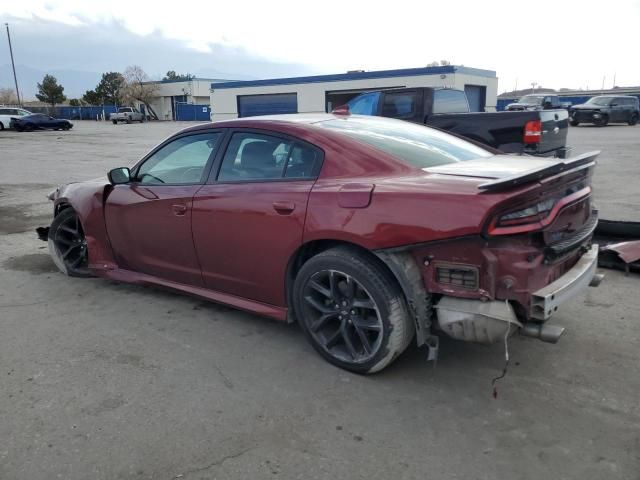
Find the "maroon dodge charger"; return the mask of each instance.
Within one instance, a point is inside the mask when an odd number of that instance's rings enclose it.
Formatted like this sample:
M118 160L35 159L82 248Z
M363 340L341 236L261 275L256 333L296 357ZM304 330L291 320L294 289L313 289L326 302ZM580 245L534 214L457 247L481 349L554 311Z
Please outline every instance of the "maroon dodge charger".
M72 276L99 276L126 282L159 285L284 321L297 321L316 350L333 364L362 374L381 370L401 354L415 336L418 345L436 346L438 335L485 343L504 341L515 332L555 343L564 328L546 323L561 304L589 285L596 285L597 246L590 243L598 218L592 205L591 182L597 152L564 160L500 154L438 130L391 119L350 115L300 115L249 118L205 124L185 129L165 140L133 167L112 169L104 180L68 184L51 193L55 218L49 228L40 230L60 271Z

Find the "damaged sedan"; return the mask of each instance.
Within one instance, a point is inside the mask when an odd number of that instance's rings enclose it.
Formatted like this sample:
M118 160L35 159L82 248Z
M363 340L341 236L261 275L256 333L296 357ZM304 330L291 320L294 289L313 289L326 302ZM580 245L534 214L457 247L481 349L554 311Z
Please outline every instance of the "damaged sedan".
M68 184L50 193L55 215L51 227L38 229L60 271L71 276L98 276L125 282L158 285L284 321L297 321L312 345L328 362L359 374L380 371L401 354L413 339L436 352L438 335L482 343L500 342L517 333L556 343L564 328L547 323L560 306L588 286L597 284L597 246L591 243L598 216L592 204L591 183L597 152L562 160L500 154L439 130L392 119L344 114L302 114L238 119L190 127L168 138L132 167L113 168L106 179Z

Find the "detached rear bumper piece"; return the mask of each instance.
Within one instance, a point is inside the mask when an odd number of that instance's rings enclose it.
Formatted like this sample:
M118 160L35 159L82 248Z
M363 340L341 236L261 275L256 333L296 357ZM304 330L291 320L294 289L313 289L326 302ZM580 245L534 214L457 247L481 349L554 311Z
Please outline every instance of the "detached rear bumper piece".
M598 245L594 244L578 261L572 268L559 278L550 284L532 294L531 311L531 320L544 321L549 319L558 308L562 304L569 300L591 284L596 272L598 260Z

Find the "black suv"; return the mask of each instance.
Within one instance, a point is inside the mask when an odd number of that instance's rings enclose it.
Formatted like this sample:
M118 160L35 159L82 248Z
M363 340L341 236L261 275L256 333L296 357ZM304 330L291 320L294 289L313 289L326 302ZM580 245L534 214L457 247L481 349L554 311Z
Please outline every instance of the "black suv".
M575 127L581 123L592 123L598 126L604 126L611 122L623 122L632 125L636 125L640 117L639 97L631 96L607 96L596 96L589 99L586 103L570 107L570 124Z

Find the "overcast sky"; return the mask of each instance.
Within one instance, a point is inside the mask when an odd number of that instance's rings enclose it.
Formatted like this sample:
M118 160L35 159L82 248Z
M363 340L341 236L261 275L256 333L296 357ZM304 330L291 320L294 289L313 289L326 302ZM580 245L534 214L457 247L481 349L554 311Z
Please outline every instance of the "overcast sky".
M546 87L601 88L605 76L605 86L610 87L616 74L616 84L622 86L640 85L640 69L634 49L640 42L640 0L578 1L463 0L429 2L324 0L320 2L286 0L217 2L213 1L75 0L0 0L0 21L11 23L17 63L29 68L92 71L120 70L135 62L155 77L170 69L209 76L252 78L343 72L352 69L374 70L424 66L431 61L445 59L452 63L498 71L499 92L530 86L531 81ZM6 39L3 31L0 40L0 65L8 63Z

